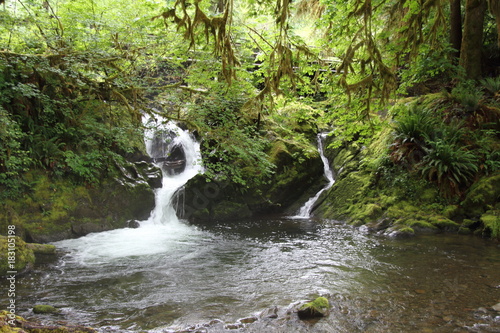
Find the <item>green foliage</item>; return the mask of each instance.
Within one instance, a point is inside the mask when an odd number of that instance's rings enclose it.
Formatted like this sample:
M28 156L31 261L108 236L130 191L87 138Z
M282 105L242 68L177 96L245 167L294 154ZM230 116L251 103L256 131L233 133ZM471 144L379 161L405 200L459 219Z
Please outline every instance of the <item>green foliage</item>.
M423 106L414 104L410 107L404 113L399 115L399 117L395 122L394 133L395 131L395 139L402 144L413 143L421 146L427 138L433 137L437 123L436 118L432 111L423 107Z
M426 179L437 183L445 196L450 196L461 194L464 188L472 183L479 172L481 153L472 151L466 144L471 135L464 122L456 120L446 124L437 112L428 107L414 105L400 111L395 122L394 131L394 142L391 146L391 158L394 163L405 165L410 170L416 170Z
M203 134L202 147L203 163L206 169L206 175L210 178L220 181L229 180L245 188L258 186L268 181L274 170L274 166L269 160L265 152L269 143L259 135L255 125L246 120L241 112L244 100L238 92L230 91L224 94L215 94L203 99L192 105L189 111L188 118L196 127L199 132Z
M452 89L451 93L451 97L457 102L464 107L466 111L470 112L472 111L476 111L479 106L479 103L483 96L482 90L477 89L474 85L470 84L462 84Z
M416 95L426 93L433 90L438 90L442 89L443 85L448 85L450 81L457 77L460 70L450 59L448 55L453 53L453 49L444 44L445 48L433 48L429 45L425 44L420 47L420 51L415 56L412 63L407 63L402 66L399 71L400 79L400 83L397 91L404 95Z
M478 157L471 152L448 141L443 140L429 141L429 148L426 148L426 155L423 159L421 168L421 172L424 177L430 180L436 181L441 188L454 194L460 193L460 186L470 184L474 178L478 171Z
M488 77L481 80L480 81L481 84L488 93L488 94L493 95L493 96L499 92L500 92L500 77Z
M5 190L0 193L0 200L10 196L15 196L21 189L20 187L22 183L19 180L19 176L26 171L31 162L27 152L21 148L21 141L25 138L26 134L22 131L17 122L12 120L11 117L4 108L0 106L0 186L5 186Z

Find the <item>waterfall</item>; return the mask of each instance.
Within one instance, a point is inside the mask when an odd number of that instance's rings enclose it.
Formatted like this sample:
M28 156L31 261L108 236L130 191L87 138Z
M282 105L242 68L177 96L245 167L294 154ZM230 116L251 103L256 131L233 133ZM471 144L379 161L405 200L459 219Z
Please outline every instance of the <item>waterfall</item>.
M156 190L155 197L156 204L148 219L139 222L139 228L125 228L90 234L77 239L69 239L54 243L59 247L71 252L74 259L85 265L97 265L125 258L135 258L142 255L149 255L169 252L179 244L193 237L197 237L198 231L194 228L180 221L177 217L173 201L179 189L183 187L187 181L199 173L203 172L200 149L199 145L190 133L181 129L173 123L145 117L144 123L148 129L145 134L145 142L147 150L156 165L162 169L163 176L162 187Z
M328 181L327 185L320 190L317 194L309 199L300 209L297 214L294 218L309 218L314 205L322 193L327 190L331 188L335 182L335 180L332 169L330 167L329 162L325 155L324 156L324 151L323 142L326 137L328 133L321 133L317 135L318 149L324 168L324 176Z
M163 224L178 221L173 200L177 191L185 185L189 179L202 172L200 147L194 138L188 131L184 131L172 122L164 123L161 119L156 121L147 118L143 120L149 128L145 136L145 140L147 152L153 159L156 165L162 169L163 176L161 189L157 189L155 197L155 207L148 220L142 222L141 225L152 224Z

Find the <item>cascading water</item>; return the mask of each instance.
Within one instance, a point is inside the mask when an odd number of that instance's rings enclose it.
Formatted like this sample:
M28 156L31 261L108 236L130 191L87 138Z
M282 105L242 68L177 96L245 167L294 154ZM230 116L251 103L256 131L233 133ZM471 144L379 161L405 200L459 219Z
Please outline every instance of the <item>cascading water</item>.
M163 253L167 252L178 243L197 235L196 229L180 222L176 215L173 199L176 193L186 182L197 174L203 172L199 145L189 132L184 131L171 122L164 123L160 120L145 118L144 121L148 128L145 138L146 148L156 165L162 168L163 177L162 187L156 190L155 197L156 204L148 219L139 223L139 228L134 229L126 228L91 234L81 238L61 241L56 243L57 246L68 250L72 253L72 257L85 264L96 264L113 261L118 258L122 258Z
M312 197L302 206L297 214L294 218L309 218L314 205L322 193L327 190L331 188L335 182L335 180L332 169L330 167L329 162L324 153L323 141L326 137L328 133L319 133L317 139L318 145L318 149L322 161L324 166L324 175L328 181L328 184L319 191L316 195Z
M146 146L148 153L153 159L157 166L161 168L163 173L162 188L157 190L155 208L152 212L150 218L146 221L142 222L141 225L152 224L163 224L167 223L178 222L176 210L172 201L176 192L190 179L197 174L202 172L201 159L199 144L195 141L190 133L182 130L172 122L153 127L146 135ZM146 124L152 121L145 119Z

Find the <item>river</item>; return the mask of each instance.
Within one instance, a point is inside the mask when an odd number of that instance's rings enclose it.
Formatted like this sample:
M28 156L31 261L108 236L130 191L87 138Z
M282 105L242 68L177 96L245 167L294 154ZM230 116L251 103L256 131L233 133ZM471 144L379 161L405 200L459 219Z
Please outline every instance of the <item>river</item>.
M151 135L160 143L155 159L165 162L164 150L183 147L186 167L179 173L164 172L163 187L157 191L157 204L149 219L141 222L138 229L127 228L91 234L81 238L56 242L60 253L55 257L39 258L33 273L17 278L16 295L18 314L40 320L76 323L92 326L103 332L335 332L500 332L500 313L491 308L500 303L500 249L498 244L477 237L446 234L419 236L407 239L392 239L369 234L338 221L307 218L309 210L299 218L273 217L193 225L177 217L173 205L176 190L184 185L194 175L201 172L199 146L190 135L168 123L158 135ZM311 300L318 296L326 296L332 305L331 315L313 322L300 321L294 314L294 305L303 300ZM34 316L31 309L38 304L50 304L62 310L60 314ZM178 168L184 160L166 161ZM0 302L8 301L5 293L0 296ZM147 149L155 151L149 140Z
M454 235L426 235L408 239L387 239L368 234L339 222L302 219L264 219L198 226L189 225L182 221L175 225L146 228L118 230L114 233L135 233L128 241L133 253L109 255L80 243L81 248L36 266L35 272L18 279L18 308L25 317L31 317L30 308L36 304L50 304L62 309L62 315L41 318L56 320L67 320L100 328L104 332L138 332L142 330L154 332L169 332L195 325L201 326L217 318L225 323L213 326L211 332L224 331L224 325L255 314L275 306L282 311L296 301L311 299L319 295L326 295L333 305L330 316L314 324L292 320L266 319L248 325L247 332L500 332L500 316L490 308L500 302L500 252L497 244L479 238ZM94 234L87 244L112 238L113 234Z

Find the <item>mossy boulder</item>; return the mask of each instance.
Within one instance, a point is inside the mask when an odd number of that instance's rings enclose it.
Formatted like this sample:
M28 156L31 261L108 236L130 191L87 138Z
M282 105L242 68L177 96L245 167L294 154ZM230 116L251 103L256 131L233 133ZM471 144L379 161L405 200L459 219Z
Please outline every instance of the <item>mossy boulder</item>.
M0 311L0 333L95 333L98 331L89 327L74 325L58 325L42 324L26 320L7 311Z
M323 297L318 297L313 301L307 303L303 305L298 309L297 313L300 319L305 320L303 319L308 319L320 317L324 317L328 315L331 307L327 298Z
M254 185L250 188L234 183L229 180L219 181L214 181L203 174L198 175L189 180L179 196L183 202L178 209L178 215L193 222L207 220L230 220L271 213L281 213L296 202L302 194L322 179L323 171L323 165L314 141L307 144L273 136L270 140L270 148L268 152L268 158L277 167L270 181Z
M33 310L33 313L38 314L55 314L60 313L60 310L50 305L40 304L39 305L35 305L32 310Z
M18 274L26 273L32 269L35 261L35 256L33 251L21 238L16 236L14 237L0 236L0 276L11 274L7 272L15 272Z
M471 188L468 192L465 198L461 203L464 213L468 217L478 217L491 208L500 201L500 173L487 177L482 178L475 184Z
M144 178L145 176L138 177L135 182L128 178L107 179L93 186L74 185L70 180L52 179L42 172L31 172L26 175L26 180L32 185L32 191L21 199L15 200L7 200L0 204L0 233L6 234L8 225L18 225L18 235L30 242L39 243L46 243L63 239L81 236L94 232L125 227L128 220L142 220L147 218L154 207L154 194L153 189Z
M490 210L481 215L480 220L483 223L484 227L484 233L486 233L489 237L494 238L500 239L500 210Z
M52 255L56 253L56 249L55 245L47 244L27 243L26 246L30 249L32 250L35 255Z

